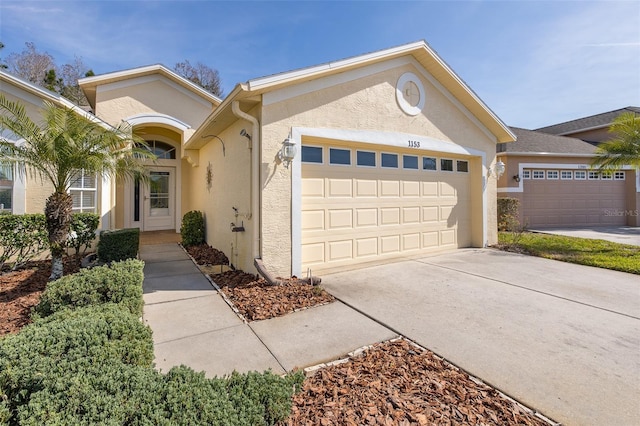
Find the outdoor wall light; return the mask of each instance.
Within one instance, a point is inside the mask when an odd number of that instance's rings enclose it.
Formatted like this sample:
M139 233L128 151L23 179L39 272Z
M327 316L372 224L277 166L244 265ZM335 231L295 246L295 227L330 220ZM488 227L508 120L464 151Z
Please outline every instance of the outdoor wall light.
M488 170L488 176L492 176L493 175L498 179L504 174L505 170L505 163L499 160Z
M288 168L291 161L295 158L296 152L296 147L295 143L288 137L282 142L282 146L278 154L279 160L284 164L285 168Z
M519 174L517 174L513 176L513 178L518 184L521 180L521 179Z

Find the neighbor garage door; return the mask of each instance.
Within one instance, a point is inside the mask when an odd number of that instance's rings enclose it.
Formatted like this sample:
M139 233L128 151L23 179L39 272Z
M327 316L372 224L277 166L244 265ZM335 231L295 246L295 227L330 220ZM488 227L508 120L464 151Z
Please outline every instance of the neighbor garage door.
M601 174L597 172L584 170L540 169L524 170L524 189L523 212L525 222L529 227L586 226L626 225L626 217L615 213L625 211L625 183L626 173L623 171Z
M464 159L383 148L375 149L366 146L358 148L335 145L302 145L302 271L325 272L351 268L356 265L418 255L439 250L471 246L469 175L469 161Z

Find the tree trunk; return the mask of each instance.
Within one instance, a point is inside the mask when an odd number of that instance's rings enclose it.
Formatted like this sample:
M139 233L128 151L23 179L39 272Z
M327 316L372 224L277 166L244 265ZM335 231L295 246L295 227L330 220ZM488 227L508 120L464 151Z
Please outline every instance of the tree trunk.
M49 279L51 281L61 278L63 274L63 258L65 246L69 234L73 202L72 198L69 194L56 192L47 199L45 207L45 216L52 261L52 267Z

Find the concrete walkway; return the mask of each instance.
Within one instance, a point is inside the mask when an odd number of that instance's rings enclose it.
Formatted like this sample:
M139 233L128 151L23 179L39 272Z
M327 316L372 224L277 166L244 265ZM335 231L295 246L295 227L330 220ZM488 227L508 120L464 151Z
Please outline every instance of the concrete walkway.
M242 372L271 370L279 375L296 367L301 368L340 358L357 348L393 338L396 334L345 305L338 302L297 312L283 317L249 323L242 321L178 244L141 245L140 258L145 261L144 306L143 320L153 331L156 368L166 373L171 367L184 364L198 371L204 371L208 377L228 375L234 371Z

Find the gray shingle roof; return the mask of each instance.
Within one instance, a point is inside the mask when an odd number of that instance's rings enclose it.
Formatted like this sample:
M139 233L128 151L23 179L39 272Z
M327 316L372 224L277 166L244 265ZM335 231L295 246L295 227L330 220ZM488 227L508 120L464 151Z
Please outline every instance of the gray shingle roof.
M595 150L595 146L580 139L568 137L552 135L538 131L528 130L514 127L510 127L511 131L517 136L516 142L498 144L497 149L498 152L519 152L569 154L593 154Z
M593 128L608 127L615 118L621 114L627 112L634 112L640 115L640 108L638 107L629 106L629 107L619 109L599 114L586 117L565 122L536 129L536 131L557 135L562 135L569 134L580 131Z

